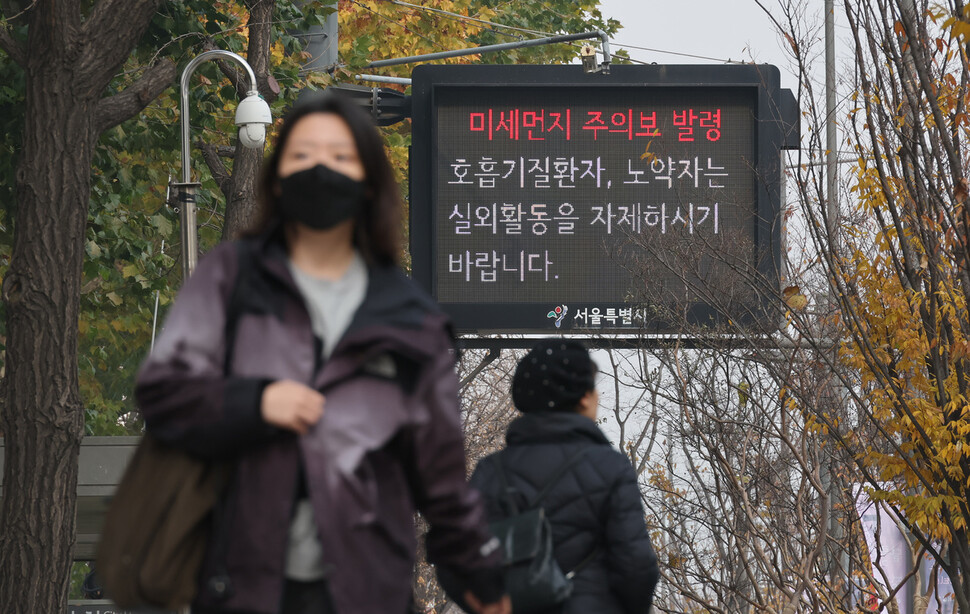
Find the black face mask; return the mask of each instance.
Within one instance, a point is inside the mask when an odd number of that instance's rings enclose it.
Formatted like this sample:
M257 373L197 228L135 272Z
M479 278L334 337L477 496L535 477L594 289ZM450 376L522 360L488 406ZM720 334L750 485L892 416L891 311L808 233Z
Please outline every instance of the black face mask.
M280 180L280 192L279 205L281 214L284 220L298 222L317 230L326 230L356 216L364 204L366 190L364 182L355 180L323 165L319 164L311 168L294 173Z

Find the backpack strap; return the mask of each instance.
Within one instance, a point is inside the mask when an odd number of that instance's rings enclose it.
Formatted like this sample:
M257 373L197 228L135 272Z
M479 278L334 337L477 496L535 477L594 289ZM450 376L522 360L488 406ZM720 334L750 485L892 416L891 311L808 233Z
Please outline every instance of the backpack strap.
M510 515L519 515L519 510L511 494L515 491L509 485L506 473L502 461L502 452L500 451L494 456L495 464L503 499L508 507L508 511Z
M539 507L543 499L552 489L592 448L590 445L582 449L563 464L546 485L529 507L534 508ZM570 571L565 574L566 578L571 580L577 573L586 567L602 553L602 546L597 545L583 560Z
M569 472L571 468L579 462L592 447L584 447L571 458L561 465L551 479L533 501L528 506L529 509L539 507L542 501L557 483Z
M593 448L585 447L563 465L537 497L532 507L538 507L541 501L557 482L588 452ZM585 558L564 576L571 580L577 573L586 567L602 553L603 549L601 545L597 545Z
M565 575L566 579L571 579L580 571L586 567L602 553L603 549L601 545L597 545L584 559Z
M557 471L527 508L532 509L539 507L543 499L552 489L593 447L588 446L583 448L559 467ZM513 514L519 513L511 494L514 490L509 487L507 477L501 461L501 451L494 456L500 485L506 502ZM602 553L603 549L601 545L597 545L580 563L569 572L565 574L567 579L571 579L580 571L586 567Z

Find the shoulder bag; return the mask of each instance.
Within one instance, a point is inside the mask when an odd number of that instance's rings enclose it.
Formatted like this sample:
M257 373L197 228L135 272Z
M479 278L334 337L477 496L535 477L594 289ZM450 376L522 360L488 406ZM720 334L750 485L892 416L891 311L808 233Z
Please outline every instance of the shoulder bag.
M142 438L110 502L101 536L96 559L96 574L102 583L107 597L122 609L149 606L177 610L190 604L198 591L199 574L213 525L215 512L230 477L230 463L201 460L175 447L164 445L147 432ZM252 258L248 245L241 241L237 245L239 270L226 306L224 373L229 373L237 322L241 312L241 295L244 276L248 274Z

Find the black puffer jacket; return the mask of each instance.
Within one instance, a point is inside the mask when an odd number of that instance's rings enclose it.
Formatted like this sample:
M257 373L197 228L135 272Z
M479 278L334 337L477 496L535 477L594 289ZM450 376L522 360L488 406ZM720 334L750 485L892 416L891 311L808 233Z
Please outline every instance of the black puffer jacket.
M499 453L511 487L525 499L533 500L565 462L583 448L592 448L555 485L542 502L553 529L555 556L564 572L572 570L598 548L602 552L575 575L573 596L561 610L562 614L644 614L648 612L659 576L658 562L648 536L636 475L628 459L614 448L593 421L576 413L525 413L511 424L507 434L507 448ZM489 518L505 517L500 483L493 454L479 463L471 480L472 485L483 493ZM516 501L521 507L526 501Z

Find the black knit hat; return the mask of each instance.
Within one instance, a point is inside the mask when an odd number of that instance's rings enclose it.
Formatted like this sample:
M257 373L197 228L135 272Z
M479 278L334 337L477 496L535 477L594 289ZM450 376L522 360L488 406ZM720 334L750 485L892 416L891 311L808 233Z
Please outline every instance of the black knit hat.
M596 367L583 344L577 341L553 338L540 341L518 364L512 380L512 396L515 406L523 413L542 411L573 411L584 396L595 387Z

